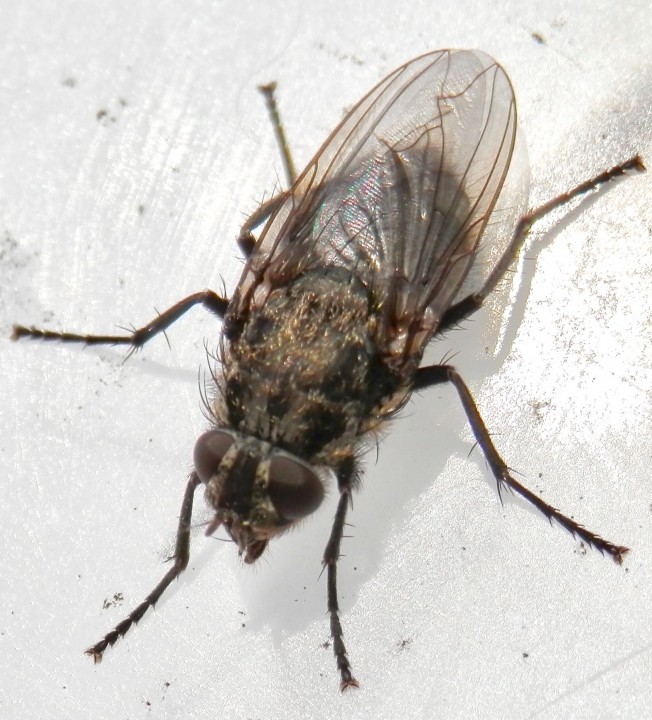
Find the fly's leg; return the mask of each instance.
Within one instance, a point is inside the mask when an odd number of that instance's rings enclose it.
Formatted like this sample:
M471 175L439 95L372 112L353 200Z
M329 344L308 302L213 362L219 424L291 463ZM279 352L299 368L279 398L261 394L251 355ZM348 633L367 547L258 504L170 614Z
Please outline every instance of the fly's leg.
M101 662L104 651L127 633L131 626L139 621L150 607L154 607L165 590L186 568L189 560L190 530L194 492L201 482L197 474L193 472L189 480L185 491L178 524L175 551L172 558L173 564L163 578L144 600L121 622L98 642L86 650L85 654L91 656L96 664Z
M283 163L288 186L292 186L296 180L297 174L285 133L276 101L275 92L278 85L274 82L264 85L258 86L259 91L263 94Z
M106 344L113 345L129 345L134 350L138 349L155 336L163 332L191 308L199 303L222 319L230 302L209 289L189 296L180 301L146 325L126 335L94 335L53 331L19 325L13 325L11 339L16 340L24 337L28 338L94 345ZM291 186L296 178L296 172L278 110L274 94L276 84L272 83L258 88L264 96L281 154L288 182ZM286 200L290 191L284 191L261 205L247 220L242 227L238 239L238 243L247 258L251 253L255 244L253 230L269 218L272 213Z
M229 301L210 290L205 290L186 297L164 312L158 315L154 320L142 327L134 330L130 334L120 335L92 335L53 331L18 325L14 325L11 338L17 340L24 337L33 339L52 340L90 345L108 344L113 345L129 345L134 352L155 336L166 330L193 306L200 304L220 318L224 317Z
M253 232L256 228L267 220L281 205L288 197L290 191L284 191L264 202L245 222L241 228L237 241L239 246L246 258L250 256L256 243L256 239Z
M640 156L636 156L580 184L528 213L519 220L507 249L498 261L483 287L477 292L468 296L450 307L443 317L438 330L440 332L453 327L479 309L503 277L519 253L533 225L542 218L588 192L596 190L615 179L634 172L645 172L646 168Z
M452 383L458 394L475 438L485 457L496 480L499 496L504 486L525 499L541 512L552 523L554 521L564 528L574 536L600 552L609 555L616 563L621 564L628 548L615 545L587 529L548 504L512 477L509 468L497 451L470 391L454 367L447 365L436 365L420 368L416 373L413 390L419 390L448 382Z
M276 100L275 93L277 87L276 82L258 86L259 91L263 94L272 126L283 164L288 186L292 187L296 180L297 174L288 143ZM238 243L244 254L248 257L251 253L256 242L253 234L253 230L267 220L270 216L288 197L290 191L284 191L265 202L249 217L241 229L238 239Z
M340 548L344 530L346 517L351 498L351 494L355 473L355 462L353 458L349 458L341 467L338 473L338 484L340 495L330 537L323 555L323 564L327 569L327 603L330 620L330 629L333 642L333 649L341 679L340 686L341 692L351 687L359 687L358 682L352 674L351 668L343 638L343 631L339 615L339 607L337 595L337 582L336 578L337 564L340 557Z

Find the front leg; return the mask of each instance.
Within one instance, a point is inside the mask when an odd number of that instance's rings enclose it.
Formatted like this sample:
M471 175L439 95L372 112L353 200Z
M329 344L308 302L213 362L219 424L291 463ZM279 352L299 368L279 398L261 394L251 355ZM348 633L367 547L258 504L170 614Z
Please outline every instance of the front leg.
M105 649L114 645L117 640L125 635L131 627L139 621L150 607L154 607L156 603L167 588L186 568L189 560L190 532L194 492L202 482L194 471L189 480L186 488L179 518L173 564L162 579L143 601L123 620L99 641L86 650L85 654L93 658L95 663L101 662Z
M340 495L333 523L330 537L324 552L323 563L327 570L327 605L330 618L330 629L333 642L333 649L341 679L340 686L341 692L351 687L359 687L358 682L352 674L351 667L343 638L343 631L339 615L339 607L337 593L337 563L340 557L340 548L344 530L346 517L351 500L351 494L356 476L355 458L351 457L341 465L337 476Z

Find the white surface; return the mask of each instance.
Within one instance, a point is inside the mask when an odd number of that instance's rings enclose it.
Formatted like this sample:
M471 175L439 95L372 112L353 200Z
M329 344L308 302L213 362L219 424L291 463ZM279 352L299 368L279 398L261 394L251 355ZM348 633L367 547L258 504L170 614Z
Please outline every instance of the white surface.
M277 542L255 570L240 565L233 548L194 534L190 569L147 618L96 667L82 654L158 581L169 553L195 437L203 430L196 370L204 363L204 338L213 346L220 326L197 309L161 339L124 365L119 351L9 343L11 321L84 331L106 331L121 323L142 323L183 296L204 286L234 288L242 263L233 241L243 216L273 189L282 172L257 83L275 79L297 163L305 163L349 105L400 62L437 47L480 47L502 61L514 83L531 164L533 202L542 201L637 151L652 161L652 22L648 2L414 2L398 13L396 3L365 2L57 2L21 1L0 8L0 308L1 443L0 714L8 718L432 718L642 718L650 712L651 505L651 174L621 182L546 236L541 252L522 263L513 308L485 314L439 342L431 354L436 361L452 350L506 459L538 493L605 536L633 548L622 570L513 502L501 510L481 456L471 449L470 435L453 391L438 388L415 400L367 465L364 491L357 497L340 582L346 641L361 689L341 696L328 638L324 579L318 577L335 496L298 531ZM122 605L102 609L115 593L124 594ZM199 495L197 523L207 518Z

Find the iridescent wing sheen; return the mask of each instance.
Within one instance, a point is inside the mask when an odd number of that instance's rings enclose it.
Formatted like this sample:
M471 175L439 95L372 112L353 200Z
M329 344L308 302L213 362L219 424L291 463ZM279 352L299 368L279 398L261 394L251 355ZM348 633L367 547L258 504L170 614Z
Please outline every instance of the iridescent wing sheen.
M516 128L516 107L512 88L505 71L491 58L480 51L444 50L420 56L395 70L367 94L341 122L308 165L262 231L233 298L232 311L246 315L252 306L263 303L268 292L305 272L336 267L343 281L360 282L368 289L378 319L375 341L382 347L403 357L419 354L437 328L444 312L454 301L478 251L480 240L505 178L513 150Z

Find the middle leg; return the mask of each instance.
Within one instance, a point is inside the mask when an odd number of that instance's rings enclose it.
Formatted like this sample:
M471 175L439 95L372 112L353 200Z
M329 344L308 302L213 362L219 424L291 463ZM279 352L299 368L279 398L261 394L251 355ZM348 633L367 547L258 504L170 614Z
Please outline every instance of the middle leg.
M18 325L13 326L11 340L17 340L23 338L49 340L90 345L130 345L133 352L157 335L164 332L185 313L195 305L200 304L220 318L225 316L229 301L210 290L204 290L193 294L180 301L144 326L124 335L95 335L66 332L61 332Z
M541 512L551 523L555 521L573 535L603 554L609 555L616 563L621 564L628 548L615 545L589 530L544 501L512 477L509 468L498 452L493 442L470 391L455 368L449 365L436 365L420 368L416 373L413 390L421 390L435 385L449 382L455 387L476 440L482 450L497 483L499 495L504 486L525 499Z

